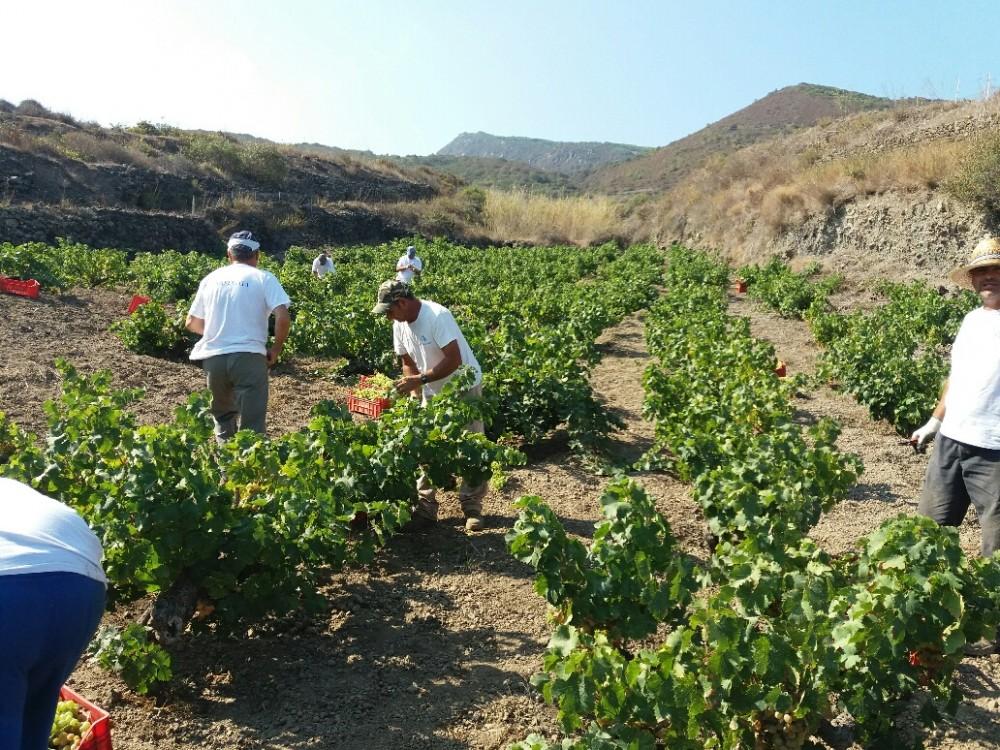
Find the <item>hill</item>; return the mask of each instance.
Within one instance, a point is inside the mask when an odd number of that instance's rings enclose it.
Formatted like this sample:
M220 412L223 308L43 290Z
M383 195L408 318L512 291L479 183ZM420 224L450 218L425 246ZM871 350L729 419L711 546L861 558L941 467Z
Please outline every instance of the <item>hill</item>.
M1000 95L984 100L962 101L905 102L892 109L866 111L827 121L724 154L691 171L669 190L651 200L640 202L630 216L631 237L715 249L738 262L765 260L772 256L819 260L825 266L858 281L880 276L893 279L928 278L946 284L946 275L985 233L996 234L1000 228Z
M540 170L570 174L584 172L602 165L619 162L636 157L650 150L645 147L614 143L582 142L560 142L534 138L497 136L482 132L472 133L463 133L437 152L436 156L477 157L523 163Z
M300 147L275 143L252 135L177 128L143 122L131 127L104 127L51 111L32 99L14 105L0 99L0 206L7 212L0 223L0 241L52 240L61 235L94 244L109 243L140 249L206 247L205 238L223 236L237 224L249 226L264 237L271 248L280 251L291 244L314 244L385 240L415 231L415 227L399 225L383 208L402 203L425 203L455 192L461 181L420 165L409 166L355 152L307 144Z
M506 190L526 189L534 193L552 196L569 196L579 192L578 180L574 175L537 168L523 162L498 158L463 156L430 155L424 156L389 157L390 159L410 168L423 166L440 173L447 173L465 182L479 187Z
M859 111L890 109L901 105L897 101L832 87L801 83L775 91L745 107L677 141L630 160L597 168L583 178L582 187L593 192L616 194L635 192L657 193L669 189L683 177L708 161L712 156L732 152L755 143L785 135L829 119L840 118Z

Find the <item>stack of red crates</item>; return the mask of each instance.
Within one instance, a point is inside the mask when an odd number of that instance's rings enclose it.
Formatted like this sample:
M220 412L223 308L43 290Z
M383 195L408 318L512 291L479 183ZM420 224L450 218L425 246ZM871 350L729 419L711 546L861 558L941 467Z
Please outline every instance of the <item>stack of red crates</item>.
M72 700L85 710L91 723L91 728L82 740L78 750L112 750L111 735L111 721L108 713L85 699L67 686L63 686L60 690L59 701Z
M373 418L377 418L389 407L391 403L389 399L368 399L355 396L352 392L348 397L348 411ZM362 376L359 381L359 387L365 386L368 377Z

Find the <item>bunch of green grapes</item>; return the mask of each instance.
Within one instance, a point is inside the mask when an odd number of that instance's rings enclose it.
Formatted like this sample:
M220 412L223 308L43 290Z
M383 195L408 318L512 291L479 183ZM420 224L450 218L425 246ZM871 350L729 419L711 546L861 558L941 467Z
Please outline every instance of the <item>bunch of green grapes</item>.
M50 736L49 748L53 750L77 750L91 727L88 714L80 705L71 700L58 702L53 725Z
M354 392L355 397L371 400L390 398L394 392L394 384L392 379L385 375L377 372L376 374L368 377L364 384L357 387Z

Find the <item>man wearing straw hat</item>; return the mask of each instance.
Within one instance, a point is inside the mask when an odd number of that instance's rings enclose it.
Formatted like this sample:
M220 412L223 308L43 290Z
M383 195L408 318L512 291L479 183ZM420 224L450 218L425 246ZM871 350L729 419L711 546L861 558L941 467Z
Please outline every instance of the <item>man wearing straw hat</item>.
M952 347L950 372L932 416L924 426L914 432L911 439L919 447L940 433L928 467L918 512L944 525L958 526L964 519L970 504L975 506L982 530L982 554L987 557L1000 549L1000 241L990 237L979 242L971 253L968 263L952 272L949 278L963 287L974 289L983 305L968 313L962 323Z

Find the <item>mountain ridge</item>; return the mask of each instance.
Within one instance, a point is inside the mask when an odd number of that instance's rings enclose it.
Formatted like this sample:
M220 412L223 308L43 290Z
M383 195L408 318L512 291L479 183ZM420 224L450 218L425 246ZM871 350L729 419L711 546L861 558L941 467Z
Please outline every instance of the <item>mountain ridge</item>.
M919 99L894 100L839 88L807 83L799 83L773 91L748 105L694 132L639 157L623 162L596 168L583 178L581 187L587 191L614 194L637 192L659 193L669 189L687 174L706 163L714 155L728 153L753 144L812 126L827 118L834 119L861 111L890 109L894 107L932 101Z
M498 136L481 131L473 133L464 132L436 152L434 156L476 157L521 162L534 168L553 172L574 173L588 171L599 165L631 159L652 149L646 147L610 142L567 142L520 136Z

